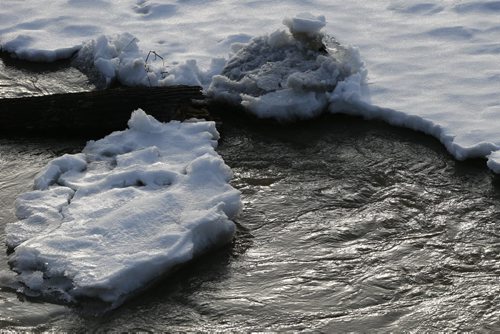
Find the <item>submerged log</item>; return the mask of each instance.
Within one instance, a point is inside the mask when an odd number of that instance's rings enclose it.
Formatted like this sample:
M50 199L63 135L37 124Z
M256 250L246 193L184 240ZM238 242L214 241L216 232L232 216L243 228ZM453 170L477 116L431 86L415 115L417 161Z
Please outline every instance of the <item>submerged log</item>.
M4 132L23 134L31 133L92 134L105 134L115 130L125 129L132 110L140 108L160 121L181 120L194 117L199 118L209 118L208 110L200 106L205 98L201 91L201 87L192 86L148 87L123 87L97 91L61 94L21 98L12 98L0 99L0 131Z

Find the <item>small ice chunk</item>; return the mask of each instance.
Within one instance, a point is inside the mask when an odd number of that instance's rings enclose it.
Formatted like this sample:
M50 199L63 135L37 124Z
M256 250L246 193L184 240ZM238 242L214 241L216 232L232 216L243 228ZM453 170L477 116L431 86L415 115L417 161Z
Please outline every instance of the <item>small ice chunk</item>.
M321 15L319 16L315 16L309 13L301 13L292 18L288 18L288 17L283 20L283 24L284 24L289 28L292 33L302 33L313 34L317 33L326 25L326 21L325 16Z
M497 150L493 152L486 158L488 158L487 162L487 166L495 173L500 174L500 150Z

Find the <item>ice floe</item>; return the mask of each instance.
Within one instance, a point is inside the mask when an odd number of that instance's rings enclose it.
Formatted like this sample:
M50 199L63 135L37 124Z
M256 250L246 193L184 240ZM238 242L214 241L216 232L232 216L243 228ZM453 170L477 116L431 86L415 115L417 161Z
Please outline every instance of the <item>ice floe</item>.
M50 162L35 179L35 190L21 195L16 202L17 222L8 224L6 228L8 246L14 250L9 260L19 282L24 285L19 289L26 294L48 296L71 302L84 298L97 298L116 308L130 294L143 288L157 278L207 251L231 242L235 229L233 220L241 208L240 193L228 184L233 174L215 151L218 135L214 123L205 121L160 123L140 110L133 113L126 130L113 133L98 141L90 141L81 154L65 155Z

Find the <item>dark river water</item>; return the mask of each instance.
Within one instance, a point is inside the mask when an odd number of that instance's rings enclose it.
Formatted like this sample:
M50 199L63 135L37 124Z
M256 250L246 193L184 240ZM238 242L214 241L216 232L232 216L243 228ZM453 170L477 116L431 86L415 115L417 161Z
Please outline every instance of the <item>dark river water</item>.
M238 232L232 245L206 255L108 314L97 317L63 306L27 300L6 289L0 289L0 329L39 331L101 332L254 331L367 332L436 331L494 331L500 328L500 190L498 181L481 160L465 162L455 161L436 140L419 133L357 118L337 116L285 125L256 121L237 114L223 116L222 137L218 150L235 174L233 185L242 191L244 209L238 221ZM0 226L15 220L12 203L18 194L31 189L33 177L47 161L64 153L80 151L86 139L0 138ZM0 87L2 96L18 95L5 78ZM2 274L9 271L6 253L0 254L0 286ZM64 91L64 79L70 69L63 66L58 71L60 88ZM88 88L83 81L75 84L76 90ZM5 232L0 227L0 242L4 244ZM0 65L1 77L6 73L5 65Z

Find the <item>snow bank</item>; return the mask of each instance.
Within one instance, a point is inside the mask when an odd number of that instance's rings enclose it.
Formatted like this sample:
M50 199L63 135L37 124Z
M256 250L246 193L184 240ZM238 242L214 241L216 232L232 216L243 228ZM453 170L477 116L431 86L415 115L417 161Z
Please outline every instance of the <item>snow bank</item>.
M232 221L241 208L240 194L228 184L232 173L215 151L218 135L213 122L181 122L160 123L139 109L132 114L128 130L114 133L100 140L89 142L81 154L65 155L52 161L35 179L35 191L23 194L16 200L16 213L20 221L6 225L7 245L15 250L9 260L23 287L20 292L56 297L71 302L84 297L98 298L116 307L131 293L143 287L159 276L209 250L227 243L232 239L236 227Z
M245 45L237 45L236 53L228 62L221 74L214 77L207 93L218 100L241 105L259 117L283 120L312 118L323 112L350 114L370 119L380 119L393 125L405 127L426 133L439 139L451 154L459 160L489 156L488 166L495 172L500 172L497 155L492 153L500 150L500 139L492 141L477 139L490 135L497 123L484 124L485 132L465 130L475 121L470 120L466 127L463 119L454 120L447 113L434 113L430 115L408 112L376 105L371 102L367 79L367 72L357 50L352 47L345 47L321 32L326 23L323 16L315 17L309 14L301 14L292 18L286 18L283 22L290 31L278 30L270 34L255 38ZM497 115L498 107L490 108L487 114Z
M500 27L496 2L486 1L391 0L369 1L316 0L304 1L252 1L222 0L215 4L207 0L190 1L142 0L132 1L92 0L53 0L41 6L37 0L3 0L0 9L0 48L25 59L47 61L69 56L79 49L93 44L113 49L120 36L135 36L139 54L135 54L130 48L120 49L119 44L114 55L94 57L101 52L90 52L89 64L103 72L103 83L120 79L129 84L158 85L178 83L209 85L212 75L220 74L233 43L247 43L253 37L279 29L284 16L291 17L284 22L291 31L294 40L306 41L323 30L334 34L342 45L352 44L358 48L369 71L366 87L357 87L357 77L341 81L342 91L337 91L333 97L308 89L297 94L297 88L286 91L272 90L268 83L259 82L270 95L243 92L235 83L245 86L251 85L230 74L228 84L219 79L218 85L234 86L235 91L227 91L227 97L243 101L258 114L269 118L268 106L275 106L281 116L289 106L296 105L277 100L290 99L306 108L305 112L290 110L291 117L310 117L327 105L339 96L359 97L370 106L379 106L378 118L386 119L387 109L403 114L409 119L422 119L412 125L429 124L419 129L446 139L448 149L457 158L469 157L484 153L483 158L500 148L500 134L498 120L500 116L500 70L498 66ZM165 65L161 59L144 61L151 49L164 58ZM346 112L355 112L361 103L349 110L345 103ZM294 15L314 10L315 15ZM266 42L264 36L260 41L263 51ZM277 34L277 40L282 42L283 36Z
M315 17L309 14L301 14L291 18L287 18L283 21L290 31L278 30L270 34L255 38L249 43L240 48L223 69L221 75L215 75L207 93L216 99L242 105L260 117L284 120L298 118L312 118L328 107L328 96L338 84L356 74L364 77L366 72L355 48L345 48L319 31L326 25L324 16Z

